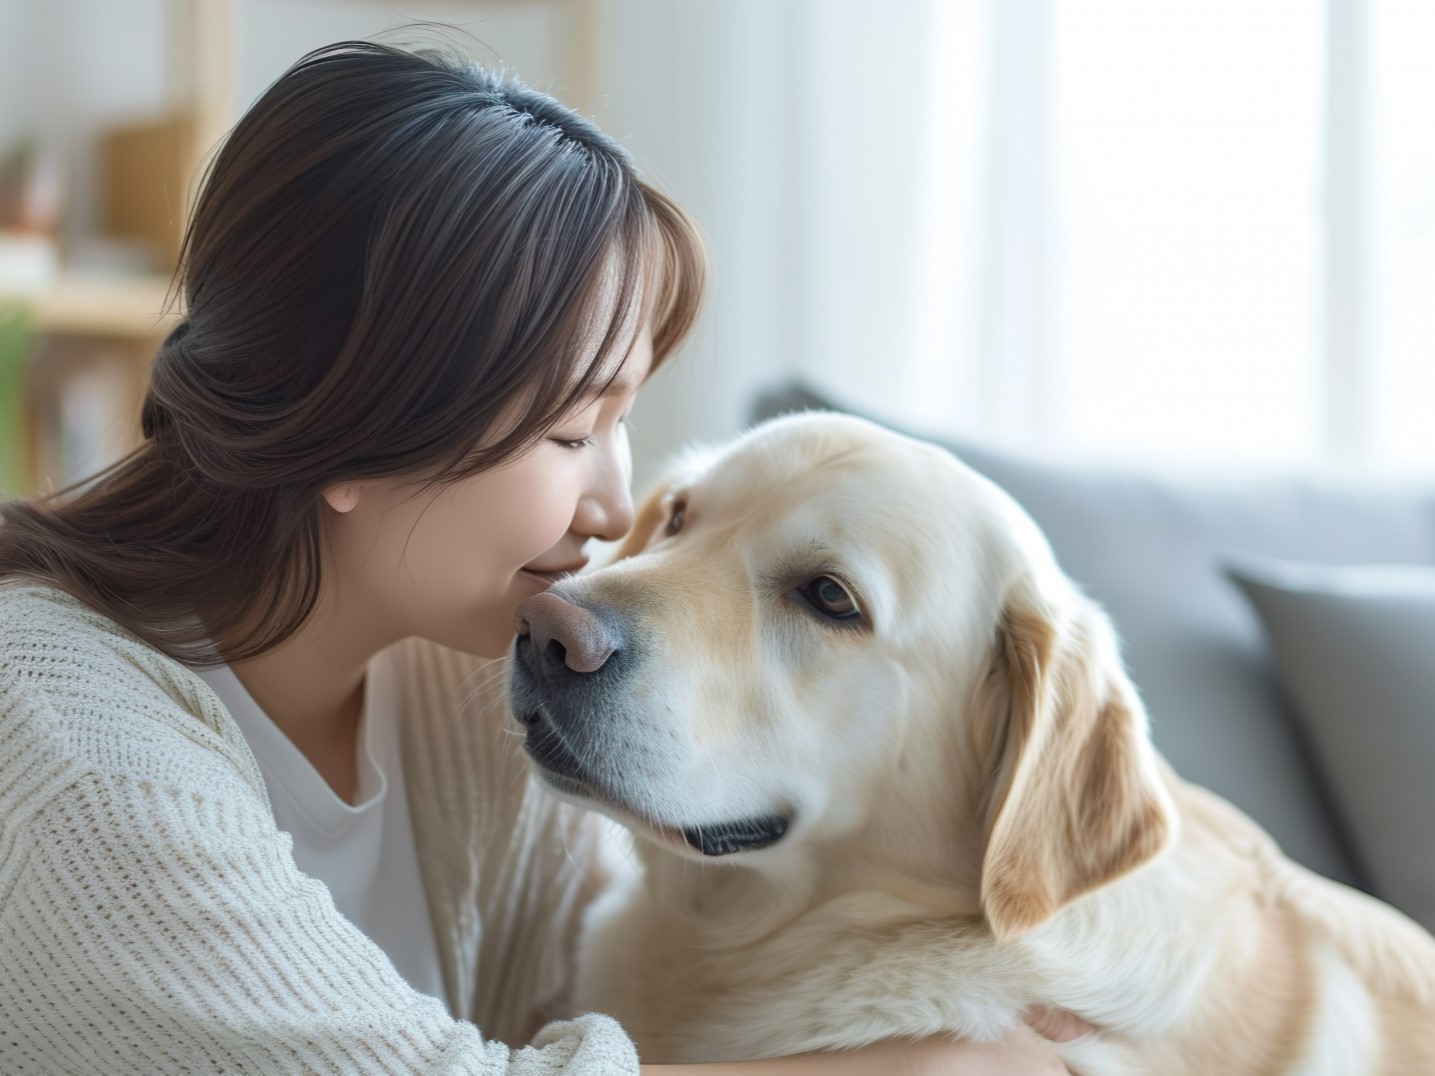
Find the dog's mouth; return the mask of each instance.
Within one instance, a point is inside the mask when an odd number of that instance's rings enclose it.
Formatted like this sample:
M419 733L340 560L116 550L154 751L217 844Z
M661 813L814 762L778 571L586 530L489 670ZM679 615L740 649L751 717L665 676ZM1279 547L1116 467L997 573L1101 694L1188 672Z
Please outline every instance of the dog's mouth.
M667 825L639 815L587 774L581 761L542 712L538 711L521 718L527 732L524 747L546 781L559 792L588 801L623 816L620 820L631 827L651 834L661 843L677 849L695 851L706 857L718 857L765 848L779 841L787 832L792 819L780 813L767 813L731 821L683 826Z
M734 822L688 827L681 830L681 836L688 846L707 856L715 857L767 847L775 843L786 834L790 820L779 814L767 814Z

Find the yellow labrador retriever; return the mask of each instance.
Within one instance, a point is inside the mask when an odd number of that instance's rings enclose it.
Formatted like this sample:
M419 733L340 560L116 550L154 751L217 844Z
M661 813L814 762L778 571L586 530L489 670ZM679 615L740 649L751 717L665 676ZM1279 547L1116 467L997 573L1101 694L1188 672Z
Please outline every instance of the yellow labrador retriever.
M802 415L765 424L721 452L695 457L646 503L618 564L559 584L522 606L509 692L531 759L552 789L626 824L636 835L643 877L595 909L579 1002L618 1016L649 1060L670 1062L752 1058L941 1032L981 1039L1000 1035L1033 1003L1077 1013L1098 1030L1059 1049L1083 1075L1435 1074L1435 940L1391 908L1294 865L1252 821L1212 794L1183 782L1156 753L1106 616L1062 574L1036 525L1006 494L944 452L852 418Z

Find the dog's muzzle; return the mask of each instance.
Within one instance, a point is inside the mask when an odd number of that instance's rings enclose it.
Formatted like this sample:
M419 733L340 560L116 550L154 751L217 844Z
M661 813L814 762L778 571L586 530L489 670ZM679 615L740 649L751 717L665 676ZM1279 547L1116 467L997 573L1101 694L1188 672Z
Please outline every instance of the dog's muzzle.
M634 717L632 691L641 678L643 633L620 612L587 599L573 600L554 588L530 598L519 605L510 682L512 713L526 729L524 748L552 785L561 791L631 811L627 790L636 772L666 772L678 761L671 753L673 737ZM781 840L792 821L786 814L764 813L707 824L659 826L706 857L718 857L762 848Z
M621 614L605 607L575 601L551 589L522 602L517 612L510 691L513 714L527 729L525 747L531 757L546 773L586 784L596 793L614 785L618 755L632 755L634 725L621 719L637 656Z

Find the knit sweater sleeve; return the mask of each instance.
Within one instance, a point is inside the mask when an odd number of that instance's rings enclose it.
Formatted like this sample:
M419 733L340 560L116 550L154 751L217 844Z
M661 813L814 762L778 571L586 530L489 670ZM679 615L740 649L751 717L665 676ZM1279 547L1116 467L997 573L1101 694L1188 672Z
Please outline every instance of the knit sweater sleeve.
M536 1016L554 1019L574 1012L571 1001L577 943L586 910L607 884L610 863L622 856L601 816L557 800L532 773L508 715L502 665L483 662L422 640L410 639L395 651L405 692L406 759L415 832L443 952L456 961L449 994L457 1010L505 1042L524 1042Z
M354 1073L479 1073L518 1076L616 1076L638 1071L633 1045L614 1021L597 1015L548 1026L529 1048L515 1049L485 1038L473 1023L452 1018L439 1001L410 989L379 949L335 909L326 887L296 869L289 836L276 828L261 792L222 753L157 721L137 721L124 700L144 695L121 662L96 684L60 677L81 690L55 692L56 676L34 676L33 654L6 650L0 637L0 1071L20 1073L311 1072Z
M163 786L91 774L59 794L32 819L18 881L0 912L6 968L0 999L7 1026L0 1068L14 1072L158 1072L195 1070L242 1072L616 1074L636 1071L632 1046L613 1022L597 1015L547 1027L542 1047L514 1050L483 1038L476 1026L450 1018L437 1000L409 989L377 948L335 911L325 888L294 870L287 835L258 833L260 826L213 795L187 795Z

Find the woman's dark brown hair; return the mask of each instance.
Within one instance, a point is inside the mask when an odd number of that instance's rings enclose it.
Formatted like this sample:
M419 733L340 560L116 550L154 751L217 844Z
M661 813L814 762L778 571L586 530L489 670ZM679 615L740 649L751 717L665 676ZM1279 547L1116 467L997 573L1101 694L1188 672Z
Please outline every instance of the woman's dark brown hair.
M0 505L0 579L25 576L62 587L172 657L197 663L248 658L279 644L305 622L321 588L320 491L337 482L380 476L414 476L420 487L464 478L519 455L613 372L643 319L652 325L655 364L673 350L695 318L703 277L702 249L692 224L674 204L643 182L626 153L593 125L551 98L445 51L412 51L370 42L345 42L316 50L287 71L242 117L208 170L187 232L178 277L186 313L156 354L142 414L143 445L93 479L48 497Z

